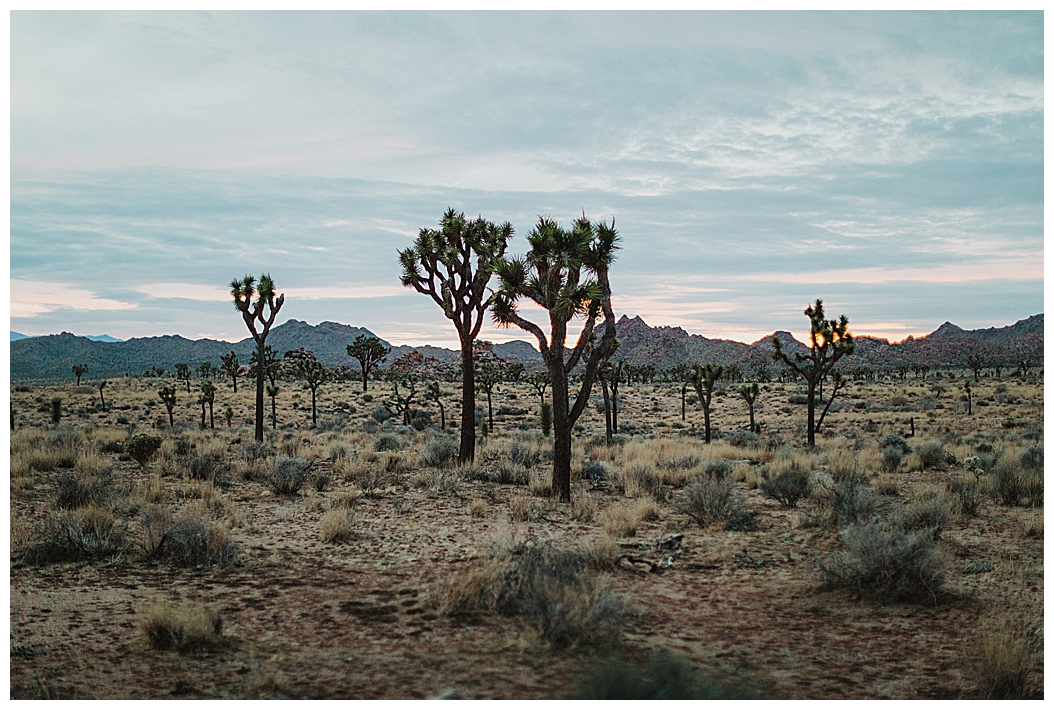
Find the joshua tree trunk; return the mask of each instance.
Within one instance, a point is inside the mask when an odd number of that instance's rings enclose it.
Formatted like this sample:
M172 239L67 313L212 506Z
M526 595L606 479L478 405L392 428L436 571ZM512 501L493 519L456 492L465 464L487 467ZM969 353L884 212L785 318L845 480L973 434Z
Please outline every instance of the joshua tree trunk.
M753 432L755 431L755 423L754 406L754 402L750 400L747 401L748 406L749 418L750 431Z
M316 389L311 387L312 403L312 427L317 426L316 403Z
M688 383L686 382L682 384L681 395L681 417L682 421L686 421L686 394Z
M610 402L607 380L600 377L604 402L605 414L605 422L606 442L609 446L612 442L612 422Z
M611 382L611 430L613 434L618 434L618 381L616 379Z
M556 352L555 357L559 359L550 368L553 401L554 463L553 488L552 493L563 501L570 501L571 442L572 436L568 404L568 386L562 362L562 352Z
M469 463L474 460L475 446L475 395L474 364L472 346L472 338L462 334L462 397L459 463Z
M276 421L277 423L276 414L276 397L272 395L271 399L272 403L272 417L271 415L272 422L272 430L276 430Z
M815 425L816 383L812 381L808 381L807 406L807 444L810 449L815 446Z
M214 424L213 407L213 402L210 401L208 405L209 407L209 418L210 428L213 429L215 428Z
M494 432L494 426L492 406L492 392L489 387L487 390L488 416L488 424L489 432L492 433Z
M265 359L264 344L263 338L257 340L257 354L256 377L257 381L256 386L256 409L257 415L255 418L255 440L262 442L264 426L263 422L264 402Z

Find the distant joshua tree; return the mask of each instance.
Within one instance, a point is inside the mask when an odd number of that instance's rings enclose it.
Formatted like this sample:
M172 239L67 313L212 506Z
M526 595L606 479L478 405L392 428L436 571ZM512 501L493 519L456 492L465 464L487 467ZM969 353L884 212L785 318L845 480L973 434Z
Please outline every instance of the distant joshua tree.
M704 414L704 429L705 443L711 443L711 422L710 413L713 390L717 381L722 375L724 370L722 366L710 362L703 364L693 363L689 375L690 380L697 393L699 404Z
M236 354L233 350L226 355L221 356L222 363L221 368L222 372L227 376L231 378L232 382L233 392L237 394L237 380L239 372L240 363Z
M276 399L280 391L280 387L273 383L269 383L266 387L266 391L271 400L271 410L272 430L276 430Z
M158 391L158 395L164 404L167 410L170 422L170 426L174 426L173 411L176 404L176 387L172 385L163 385Z
M101 380L97 386L99 390L100 394L100 402L103 412L106 412L106 403L104 397L104 390L108 383L109 382L105 380Z
M494 320L504 326L515 325L535 336L551 379L554 435L552 491L561 501L570 502L571 439L572 428L586 407L600 362L612 355L618 346L608 273L617 248L618 236L613 224L591 223L584 215L565 231L551 218L542 218L528 236L530 249L524 258L496 261L501 286L494 296L492 309ZM549 336L539 326L520 315L516 303L525 297L547 311L550 328ZM568 324L575 316L585 316L585 322L574 347L564 360ZM580 391L572 403L569 398L569 376L579 361L583 362ZM597 318L604 314L599 337L595 332Z
M453 322L458 333L461 349L462 393L460 446L458 459L461 464L473 461L475 452L475 374L473 345L482 325L485 312L495 297L488 294L487 286L513 235L512 223L497 225L480 217L474 220L466 220L465 215L449 208L442 217L439 230L422 228L412 247L399 251L403 285L430 297L442 308L445 317Z
M211 381L219 371L212 366L211 362L202 362L196 370L199 379Z
M477 390L483 390L486 394L487 399L489 432L493 432L494 428L492 404L492 393L495 386L504 380L504 369L499 361L491 359L484 359L478 365L476 383Z
M347 345L347 351L349 356L359 361L362 379L363 393L368 390L368 378L370 371L391 352L391 348L384 346L378 337L359 335L352 344Z
M777 336L773 336L772 343L774 349L773 360L782 361L787 371L805 379L807 386L807 442L809 447L815 446L815 416L816 390L821 381L832 371L835 364L843 357L852 354L855 350L855 342L852 335L848 330L848 320L844 314L837 320L826 320L821 299L816 299L815 304L806 308L804 313L810 320L810 338L811 346L807 356L796 352L792 358L783 352L782 344Z
M393 386L393 394L394 400L384 403L387 407L402 415L402 423L409 426L412 421L412 403L416 395L416 385L417 379L415 375L409 374L400 375L390 374L389 379ZM400 393L399 384L404 384L407 388L405 395Z
M737 391L747 404L749 412L749 425L752 432L757 431L755 424L755 403L760 391L759 385L755 382L742 384Z
M967 360L967 366L973 373L975 382L979 381L980 372L987 364L986 360L980 353L972 353Z
M284 303L284 294L276 296L274 283L269 273L260 276L258 287L254 276L247 275L240 281L236 279L231 282L231 293L235 306L240 313L257 346L258 362L265 362L264 350L266 338L278 312ZM255 437L256 441L263 441L264 417L264 367L257 367L257 374Z
M427 387L425 391L426 398L436 403L440 411L441 417L441 430L445 430L445 408L441 398L442 392L438 381L432 381Z
M311 392L312 414L312 426L317 426L316 399L317 388L326 380L329 373L327 369L322 363L315 359L305 359L297 360L296 367L298 376L306 381Z
M82 363L82 365L72 365L72 371L76 378L76 386L80 386L81 379L83 375L87 373L88 369L86 365Z
M545 393L550 383L550 376L548 370L544 370L532 373L525 378L527 382L537 393L540 399L540 404L544 402Z
M190 385L191 373L188 363L175 363L175 369L177 380L182 381L185 383L188 395L191 391Z
M202 414L202 427L204 430L204 404L208 404L209 416L209 422L210 428L214 429L214 420L213 411L216 389L215 384L210 380L204 380L201 384L202 396L204 402Z
M165 368L158 366L154 366L151 371L154 376L158 378L163 377L166 372Z

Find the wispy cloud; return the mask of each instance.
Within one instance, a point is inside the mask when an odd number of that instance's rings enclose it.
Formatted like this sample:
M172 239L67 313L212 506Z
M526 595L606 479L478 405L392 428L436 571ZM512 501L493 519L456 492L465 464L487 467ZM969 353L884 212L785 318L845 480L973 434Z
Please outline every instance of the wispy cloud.
M16 279L11 279L11 318L30 318L62 309L73 311L117 311L137 308L136 304L102 297L91 291L75 287L68 284Z

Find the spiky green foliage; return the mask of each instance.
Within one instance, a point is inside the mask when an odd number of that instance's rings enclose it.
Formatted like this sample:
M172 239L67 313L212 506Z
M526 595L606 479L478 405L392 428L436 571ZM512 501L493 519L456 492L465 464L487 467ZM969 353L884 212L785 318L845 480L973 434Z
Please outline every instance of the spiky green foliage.
M210 428L214 428L214 420L213 411L215 398L216 388L215 384L209 380L204 380L201 384L201 401L208 406ZM204 407L203 412L202 428L204 428Z
M783 351L781 342L777 336L772 337L773 360L780 361L793 373L805 379L807 386L807 442L810 447L815 445L816 424L815 419L815 395L818 384L833 370L835 364L843 357L852 354L855 350L855 342L852 335L848 330L848 318L843 314L837 320L825 318L822 299L817 299L814 304L805 309L804 313L810 320L810 349L807 355L796 353L791 357Z
M266 338L277 315L284 302L284 294L276 296L274 282L269 274L264 274L260 277L258 285L254 276L247 275L240 281L236 279L231 282L231 292L235 307L241 314L247 328L256 342L258 361L265 362L264 351ZM263 441L264 399L264 368L258 366L257 373L255 440Z
M184 382L188 393L190 393L190 384L191 372L188 363L175 363L175 369L177 380Z
M757 382L743 383L738 389L738 392L747 404L749 412L749 425L752 432L756 431L755 422L755 403L760 392L760 388Z
M239 372L240 363L236 354L233 350L226 355L221 356L221 370L226 376L231 378L234 393L237 393L237 380Z
M479 332L486 309L490 306L494 296L488 294L487 286L504 255L513 231L511 223L497 225L482 218L467 220L464 215L449 208L442 218L439 229L422 228L413 246L399 252L403 284L431 297L442 309L445 316L453 322L457 330L462 350L462 416L459 461L463 463L473 461L475 452L475 371L473 359L473 343Z
M76 378L76 384L79 388L82 376L87 373L88 369L87 366L82 364L82 365L72 365L72 371Z
M158 395L164 404L167 410L170 422L170 426L174 426L173 414L173 410L176 404L176 387L173 385L163 385L158 391Z
M717 381L723 375L724 367L709 362L703 364L693 363L689 372L689 380L697 393L699 404L704 413L704 434L706 443L711 443L711 424L710 413L713 391Z
M531 248L523 258L503 259L496 265L501 287L494 295L492 311L495 322L506 327L515 325L536 337L551 379L554 416L554 464L552 489L565 501L570 501L570 459L571 429L585 408L600 362L611 355L617 346L608 272L618 246L619 237L613 224L592 223L583 215L566 231L552 218L542 217L527 237ZM516 303L525 297L548 312L551 332L547 336L539 326L520 315ZM585 321L576 345L566 357L564 351L569 321L581 316ZM581 388L572 406L568 398L568 375L581 360L585 363L581 376ZM604 317L600 336L595 332L597 319L602 312Z
M387 347L377 337L359 335L352 344L347 345L347 351L349 356L359 361L363 387L363 392L367 392L368 384L368 376L371 370L389 354L391 349Z

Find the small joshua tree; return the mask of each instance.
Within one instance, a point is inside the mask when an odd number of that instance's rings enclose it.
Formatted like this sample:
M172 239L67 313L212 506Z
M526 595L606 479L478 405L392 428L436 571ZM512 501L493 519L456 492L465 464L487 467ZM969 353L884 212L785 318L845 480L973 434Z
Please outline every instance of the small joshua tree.
M532 373L526 377L527 383L537 392L541 404L545 404L545 394L550 382L550 376L548 370L544 370Z
M723 375L723 367L710 362L703 364L694 363L689 373L690 380L697 393L699 404L704 414L704 429L705 443L711 443L711 419L710 414L713 391L717 381Z
M564 502L570 502L570 481L572 428L586 407L600 362L611 355L618 347L608 274L617 246L618 236L613 224L592 223L583 215L570 230L564 230L551 218L542 218L528 236L531 248L523 259L502 259L496 263L501 286L494 296L492 312L495 321L502 326L515 325L535 336L551 378L554 440L552 490ZM520 315L515 302L526 297L547 311L550 325L549 336L539 326ZM585 321L574 348L565 356L568 323L577 316L584 316ZM581 360L584 364L580 390L572 405L569 399L569 374ZM605 316L599 338L595 332L596 322L601 313Z
M201 422L200 427L203 431L206 427L206 410L207 398L204 392L198 395L197 401L201 408Z
M389 379L393 386L393 392L394 402L386 402L385 405L390 409L394 409L397 413L402 415L402 420L404 425L410 425L412 421L412 403L416 393L416 385L417 377L411 374L399 375L392 374ZM404 384L407 388L405 396L399 392L399 384Z
M237 381L240 365L240 363L235 352L233 350L226 355L221 356L221 370L226 376L231 378L232 382L233 392L237 393Z
M513 235L512 225L508 223L499 226L480 217L474 220L466 220L464 215L449 208L443 216L438 230L423 228L412 246L399 252L403 285L430 297L442 308L445 317L455 324L461 347L462 395L459 463L473 462L475 451L475 374L473 345L482 325L485 312L495 297L488 294L487 286Z
M964 382L964 390L966 394L968 406L968 415L972 415L972 389L970 383L967 378Z
M226 423L227 428L231 427L234 415L235 414L233 408L229 407L224 411L224 416Z
M760 391L759 385L755 382L742 384L737 391L747 404L749 413L749 421L750 431L756 432L755 421L755 403Z
M257 346L258 362L265 362L264 351L266 338L278 312L284 303L284 294L276 296L274 283L269 274L264 274L260 277L258 287L254 276L247 275L240 281L236 279L231 282L231 293L236 308L240 313ZM257 377L255 439L263 442L264 416L264 367L257 367Z
M346 346L349 356L359 361L362 380L363 392L367 392L369 372L391 352L391 348L387 347L376 337L361 335L356 338L354 342Z
M477 390L482 390L486 393L488 412L488 427L490 432L494 432L494 426L492 404L492 394L494 387L504 379L504 369L501 363L495 359L483 359L479 364L476 373L476 384Z
M107 411L106 410L106 403L104 397L104 390L108 383L106 380L102 380L98 383L98 387L100 395L100 402L103 412Z
M80 386L81 379L83 375L87 373L88 369L86 365L82 364L82 365L72 365L72 371L76 378L76 386Z
M437 381L432 381L427 387L425 391L425 397L430 400L435 402L440 410L441 418L441 430L445 430L445 409L441 396L442 394L439 382Z
M774 350L771 358L783 362L788 371L805 379L807 386L807 442L809 447L815 446L815 408L817 387L842 357L853 354L855 347L855 342L852 335L848 330L848 320L844 314L837 320L826 320L821 299L817 299L814 305L807 307L804 312L810 320L810 338L811 346L807 356L796 352L792 358L783 352L782 344L777 336L773 336L772 343Z
M152 374L157 378L163 377L166 372L165 368L158 366L156 366L151 369Z
M208 405L209 415L209 420L210 428L214 429L214 420L213 411L216 389L215 384L210 380L206 380L201 383L202 395L206 404ZM204 428L204 409L203 414L202 428Z
M673 380L681 384L681 390L680 394L681 404L681 420L686 421L686 397L687 389L691 381L691 368L686 364L682 363L670 369L670 375Z
M306 381L311 392L312 414L312 426L317 426L316 401L316 395L318 387L326 380L329 373L327 369L322 363L315 359L302 359L297 360L296 367L298 376Z
M50 400L51 410L51 415L52 423L57 427L61 419L62 413L62 400L60 396L55 396Z
M191 391L190 383L191 373L188 363L175 363L175 369L177 380L185 382L185 384L188 395Z
M281 390L276 384L270 383L266 385L266 391L271 400L271 410L272 430L276 430L276 399Z
M170 422L170 426L174 426L173 411L176 404L176 387L172 385L163 385L158 391L158 395L164 404L167 410Z
M987 365L986 360L980 353L972 353L967 360L967 366L973 373L975 382L979 382L980 371Z

